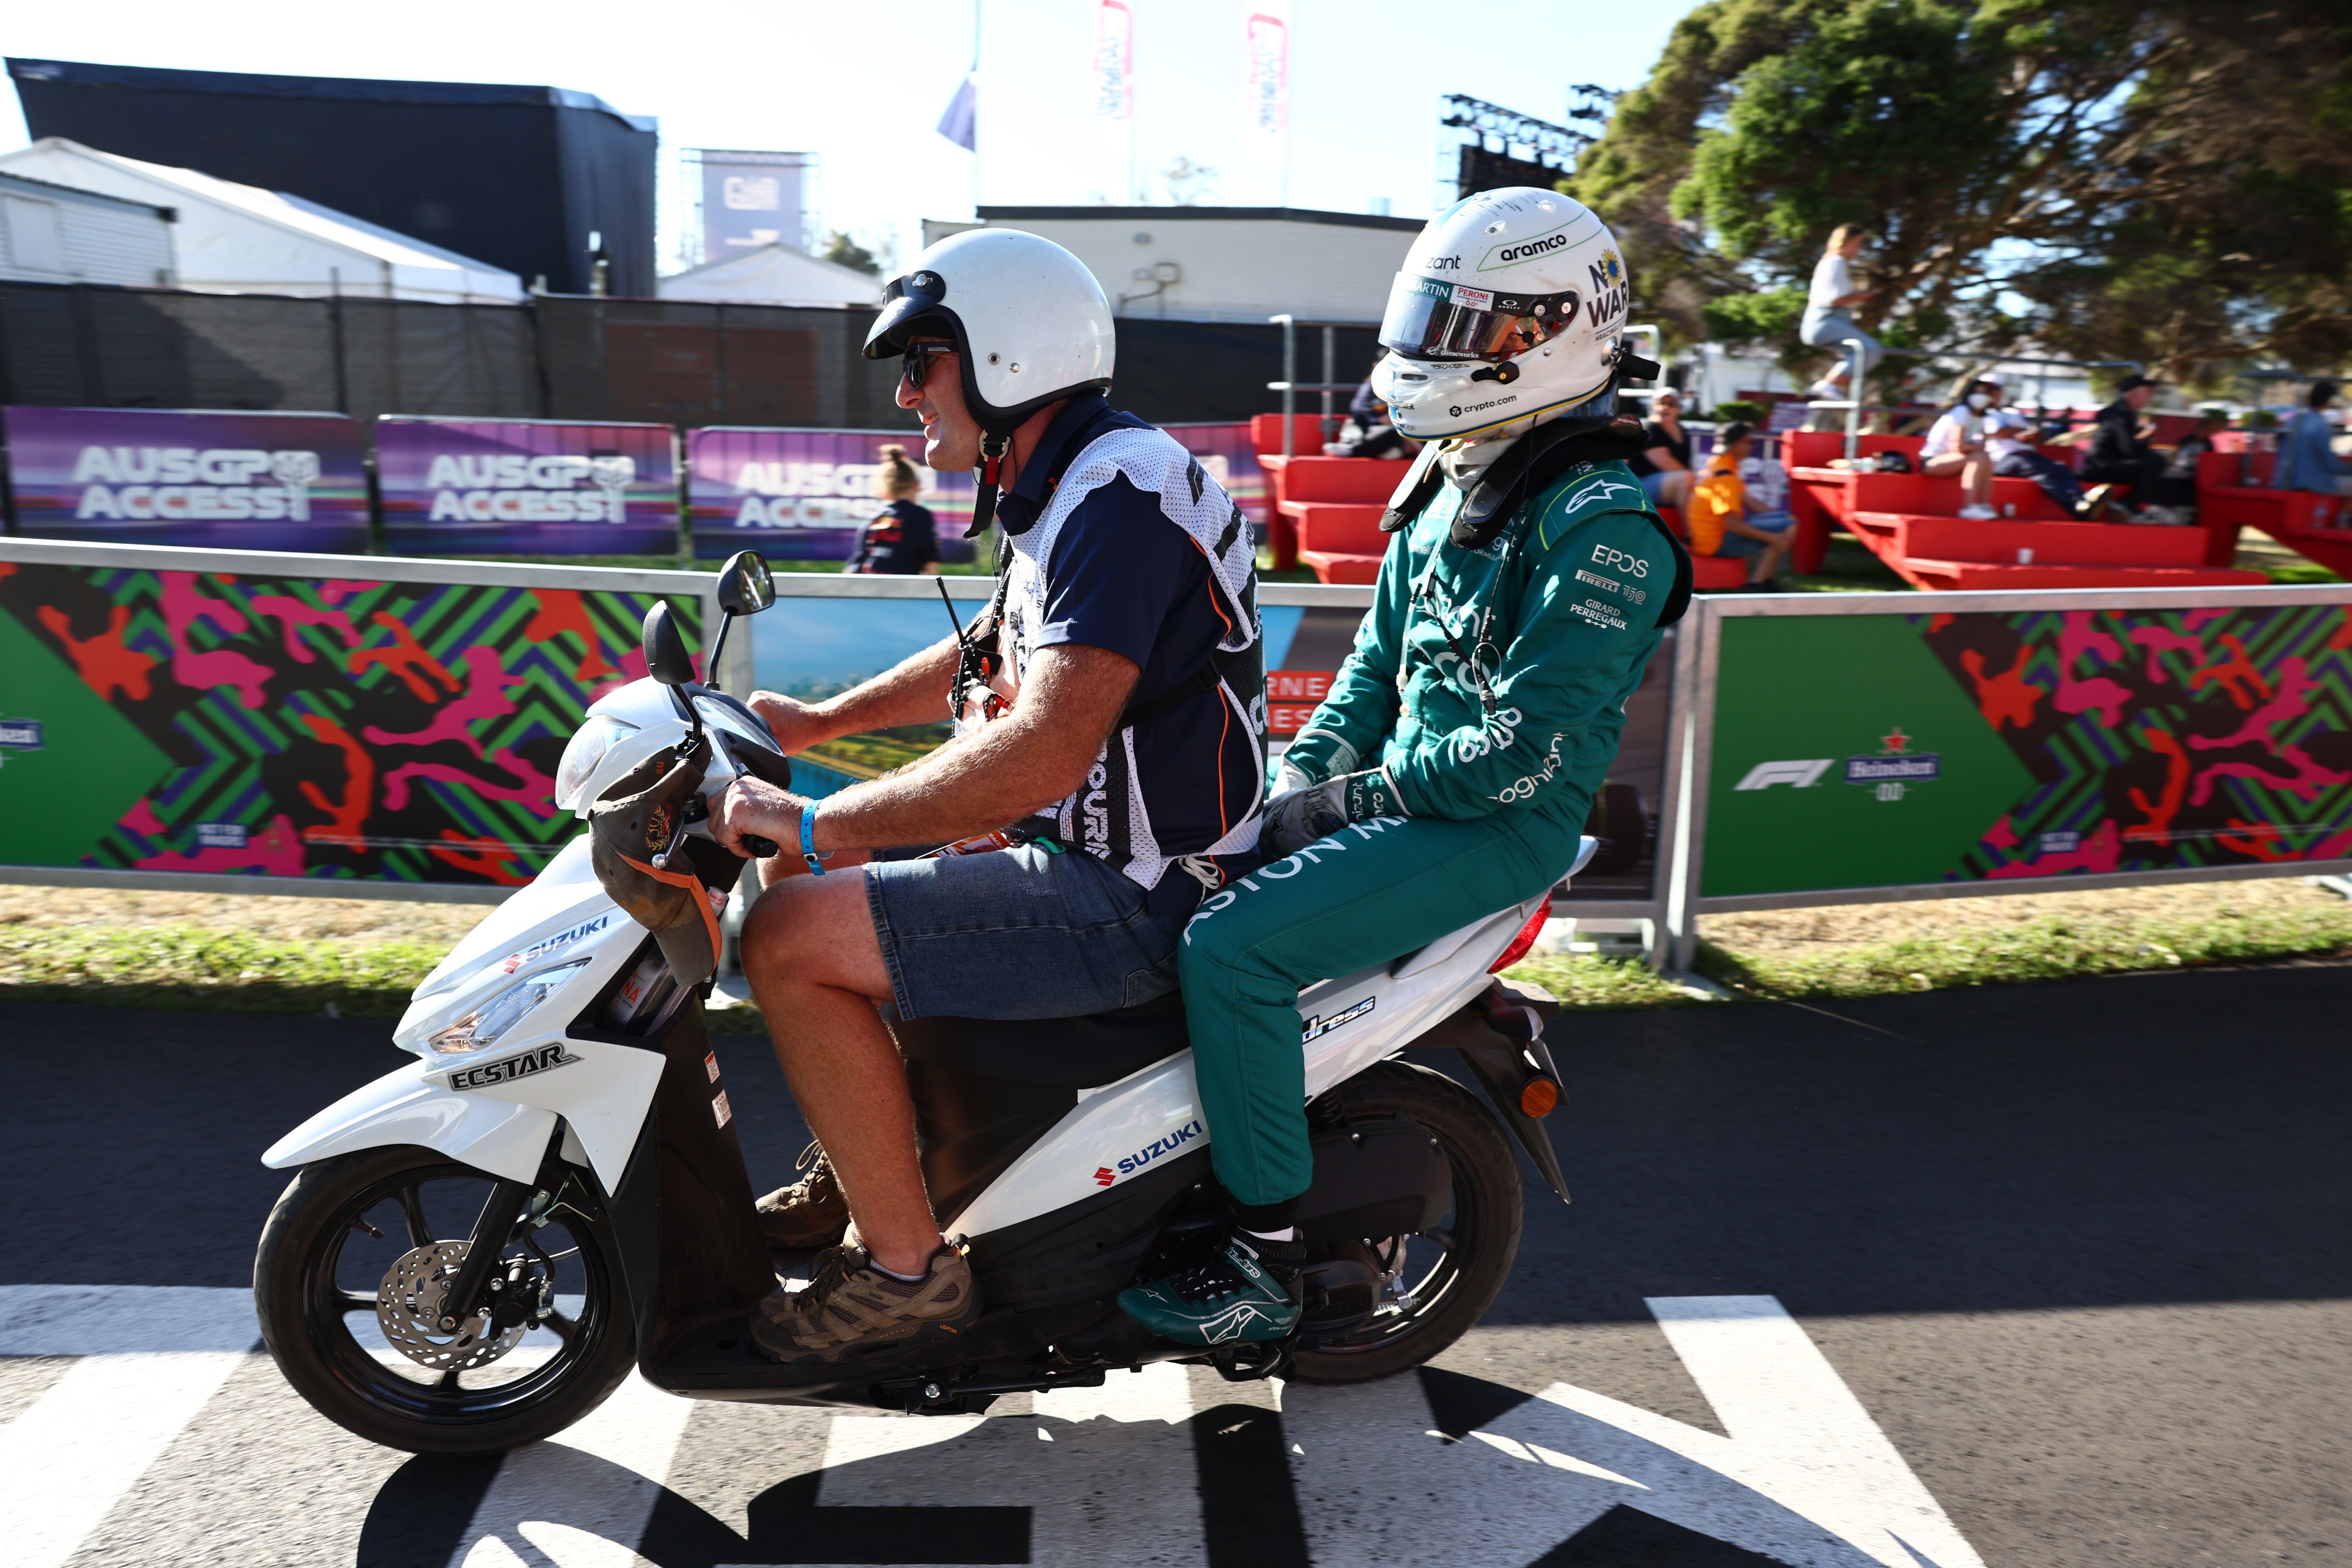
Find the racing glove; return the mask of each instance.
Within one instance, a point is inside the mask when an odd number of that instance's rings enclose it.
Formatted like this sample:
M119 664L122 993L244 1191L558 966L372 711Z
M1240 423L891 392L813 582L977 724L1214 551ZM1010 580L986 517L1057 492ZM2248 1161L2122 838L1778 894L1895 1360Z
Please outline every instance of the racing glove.
M1396 787L1381 769L1345 775L1277 795L1266 804L1259 847L1270 858L1280 858L1349 825L1378 817L1407 817Z

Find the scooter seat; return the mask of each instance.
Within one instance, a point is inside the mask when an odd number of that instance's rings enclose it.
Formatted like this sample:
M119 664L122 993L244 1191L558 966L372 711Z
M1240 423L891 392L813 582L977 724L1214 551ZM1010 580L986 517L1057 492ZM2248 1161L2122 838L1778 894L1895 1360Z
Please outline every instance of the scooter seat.
M1190 1047L1181 994L1173 993L1139 1006L1091 1016L1036 1020L993 1020L943 1016L891 1021L890 1026L907 1059L976 1076L1071 1090L1110 1085Z

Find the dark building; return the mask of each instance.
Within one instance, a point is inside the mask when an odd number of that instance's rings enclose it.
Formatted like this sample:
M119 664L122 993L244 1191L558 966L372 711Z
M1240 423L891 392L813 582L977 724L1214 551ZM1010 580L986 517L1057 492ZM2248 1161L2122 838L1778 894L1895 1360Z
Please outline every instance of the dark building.
M656 121L620 113L593 96L556 88L239 74L11 58L7 62L33 138L61 136L111 153L298 195L535 279L560 294L593 292L598 239L609 262L608 292L646 298L656 294Z

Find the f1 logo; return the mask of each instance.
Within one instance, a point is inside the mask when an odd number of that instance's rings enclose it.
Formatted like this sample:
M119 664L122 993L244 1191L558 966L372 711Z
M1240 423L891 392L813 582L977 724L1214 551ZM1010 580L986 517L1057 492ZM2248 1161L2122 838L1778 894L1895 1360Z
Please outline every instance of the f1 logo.
M1766 762L1754 765L1734 788L1742 791L1765 789L1776 784L1786 784L1797 788L1812 787L1831 765L1831 759Z

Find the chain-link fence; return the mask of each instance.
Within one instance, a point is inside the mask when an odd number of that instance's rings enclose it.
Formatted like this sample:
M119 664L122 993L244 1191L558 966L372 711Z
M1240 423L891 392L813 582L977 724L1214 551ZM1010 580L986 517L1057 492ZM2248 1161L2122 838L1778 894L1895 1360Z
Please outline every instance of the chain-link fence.
M0 402L27 405L341 411L367 419L384 413L511 418L530 417L868 429L912 428L917 422L892 401L897 363L860 356L871 311L558 296L518 305L457 305L362 298L310 299L12 282L0 283ZM1278 405L1265 384L1282 375L1279 330L1270 325L1129 320L1120 321L1116 404L1160 423L1242 420ZM1344 331L1339 375L1367 372L1378 351L1369 329Z

